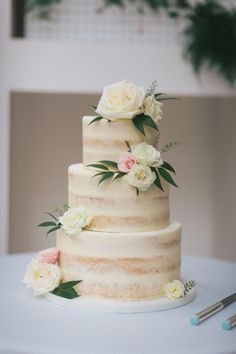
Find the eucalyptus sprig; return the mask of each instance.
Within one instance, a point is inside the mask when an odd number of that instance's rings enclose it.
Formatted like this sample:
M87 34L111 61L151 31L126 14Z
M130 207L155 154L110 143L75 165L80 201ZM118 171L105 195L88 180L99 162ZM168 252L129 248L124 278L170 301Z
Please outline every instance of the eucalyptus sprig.
M66 203L60 208L55 208L53 212L57 215L55 215L50 212L43 212L46 214L50 216L53 220L43 222L36 226L41 227L50 227L50 228L46 234L46 236L51 233L60 229L61 229L62 224L60 223L58 218L71 207Z
M184 284L184 295L185 295L189 292L196 286L196 282L192 280L187 282Z
M76 281L70 281L63 283L62 283L55 289L51 292L52 294L65 298L69 299L73 299L81 296L82 295L78 294L74 288L74 286L75 286L81 282L82 282L82 280L78 280Z
M146 91L146 95L151 95L155 94L158 84L157 85L157 80L153 80L155 81L152 81L150 85Z
M176 147L180 146L181 144L180 142L176 141L172 142L170 142L166 144L162 147L161 154L163 154L170 151L171 150Z

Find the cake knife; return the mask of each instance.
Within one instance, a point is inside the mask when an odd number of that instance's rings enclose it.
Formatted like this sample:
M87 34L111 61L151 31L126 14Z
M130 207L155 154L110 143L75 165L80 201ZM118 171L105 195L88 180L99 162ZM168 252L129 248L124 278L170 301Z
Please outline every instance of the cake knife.
M208 307L205 309L197 313L192 317L190 321L192 325L197 325L206 319L224 308L233 302L236 301L236 293L233 294Z

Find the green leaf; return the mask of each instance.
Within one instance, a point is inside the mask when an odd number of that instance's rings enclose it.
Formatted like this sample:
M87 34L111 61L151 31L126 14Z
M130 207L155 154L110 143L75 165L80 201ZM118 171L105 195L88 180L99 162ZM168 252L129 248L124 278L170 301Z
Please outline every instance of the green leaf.
M107 173L107 171L101 171L103 172L99 172L92 176L92 178L93 178L97 176L102 175Z
M82 280L78 280L76 281L70 281L63 283L60 284L60 288L65 289L71 288L75 286L81 282L82 282Z
M55 220L58 221L57 219L52 213L48 212L43 212L46 214L50 216Z
M98 116L94 118L89 124L90 125L95 122L98 121L102 120L104 118L102 116Z
M147 116L143 114L143 123L148 126L149 126L158 131L159 131L159 130L156 124L151 117Z
M132 120L133 123L138 130L145 136L146 136L144 128L143 120L142 116L144 115L142 114L135 116Z
M113 182L114 181L117 179L122 177L128 173L122 172L118 172L117 175L113 178Z
M92 167L102 169L109 171L108 167L104 165L100 164L90 164L86 166L88 167Z
M155 173L156 177L156 181L155 179L154 183L157 187L163 191L164 191L162 186L158 171L155 167L151 167L151 170Z
M162 97L164 98L159 98L158 101L171 100L181 100L179 98L171 97Z
M59 286L59 287L52 291L52 294L65 298L69 299L73 299L79 297L80 295L75 291L76 290L72 288L64 289Z
M178 187L178 186L173 179L167 170L161 167L159 167L158 170L161 176L169 183L177 187Z
M48 221L46 222L40 223L40 224L36 226L40 227L44 227L53 226L57 226L58 224L52 221Z
M98 185L107 179L113 177L114 173L115 172L113 172L109 171L111 172L106 172L100 180L98 184Z
M163 167L165 169L166 169L174 173L175 173L175 171L173 167L168 163L164 161L162 165L160 166Z
M49 236L47 235L55 231L60 229L61 228L61 224L57 224L59 225L51 229L47 232L46 236Z
M156 98L162 95L167 95L164 93L157 93L153 96Z
M105 160L101 160L98 162L104 163L104 164L112 167L117 168L117 163L115 161Z
M126 139L125 142L128 148L128 152L131 152L132 151L129 143Z
M154 183L160 190L164 191L162 186L160 178L158 173L156 173L156 181L155 179Z

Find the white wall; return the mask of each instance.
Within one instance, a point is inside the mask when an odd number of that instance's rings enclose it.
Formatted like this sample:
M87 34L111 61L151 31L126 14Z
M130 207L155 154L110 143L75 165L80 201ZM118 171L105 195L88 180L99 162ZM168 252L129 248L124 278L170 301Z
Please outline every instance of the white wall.
M183 228L183 253L224 258L236 261L235 212L236 189L234 179L236 168L234 160L236 135L235 119L236 99L230 99L182 98L182 101L170 101L165 104L162 126L162 143L172 140L179 140L183 145L170 153L166 158L176 166L177 174L176 179L181 188L171 190L171 208L172 218L181 221ZM17 252L38 250L53 244L55 240L54 236L50 236L45 240L44 231L36 228L37 224L44 219L43 211L64 203L67 199L67 168L69 164L80 161L82 145L81 138L81 118L84 114L91 113L89 104L96 104L98 96L94 95L30 94L16 93L12 95L11 162L11 221L10 252Z

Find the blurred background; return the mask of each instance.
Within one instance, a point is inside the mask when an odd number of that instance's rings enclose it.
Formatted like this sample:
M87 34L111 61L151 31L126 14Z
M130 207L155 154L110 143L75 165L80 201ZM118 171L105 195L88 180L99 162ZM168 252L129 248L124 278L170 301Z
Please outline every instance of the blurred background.
M44 220L44 213L67 202L67 167L82 160L82 142L81 119L84 115L93 115L92 105L96 105L104 86L126 78L145 88L154 80L158 80L158 90L182 99L166 101L163 108L164 117L161 123L161 143L178 140L182 145L169 153L168 160L176 166L177 173L176 180L181 188L171 190L171 218L180 221L183 227L183 254L214 257L236 261L236 97L235 83L236 75L236 29L232 37L232 30L236 24L236 16L234 10L235 1L220 2L219 8L215 1L200 1L204 6L200 8L198 2L177 1L111 0L59 0L17 1L1 0L0 5L0 169L1 176L0 193L0 254L34 251L49 247L55 243L55 234L45 239L44 229L37 229L37 224Z

